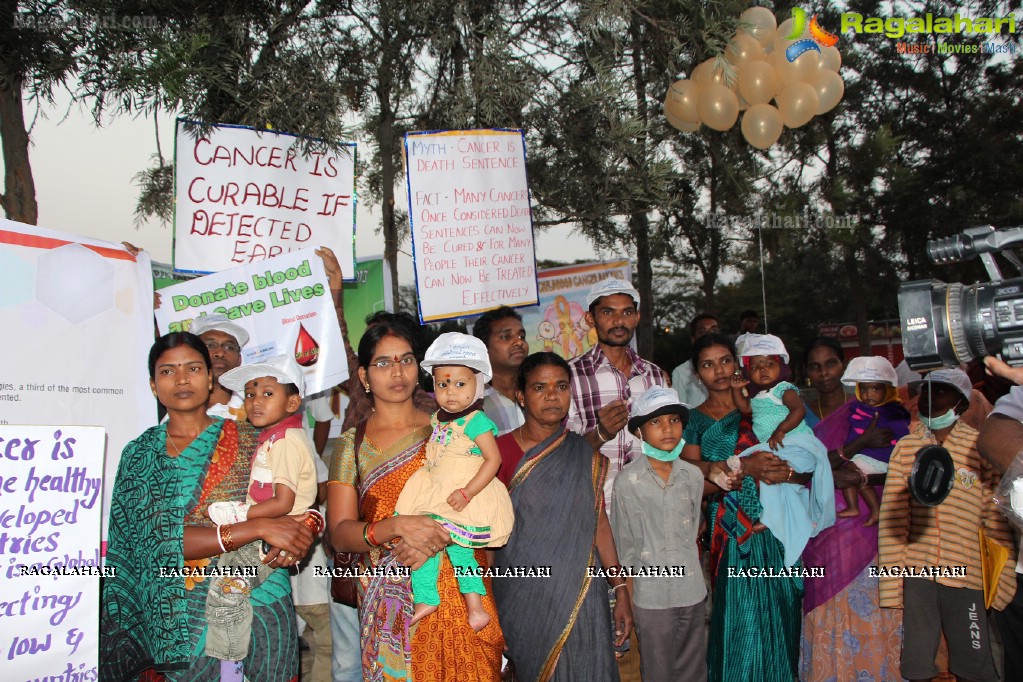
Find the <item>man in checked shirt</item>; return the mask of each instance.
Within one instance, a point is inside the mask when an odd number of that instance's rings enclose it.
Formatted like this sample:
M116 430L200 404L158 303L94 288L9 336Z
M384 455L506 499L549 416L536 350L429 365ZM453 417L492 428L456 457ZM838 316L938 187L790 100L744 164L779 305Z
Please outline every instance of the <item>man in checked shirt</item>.
M591 287L586 299L588 310L585 321L597 332L598 342L591 350L571 360L571 401L566 428L580 434L596 449L609 459L610 465L604 488L606 506L610 504L612 485L617 472L635 457L638 449L633 453L633 439L624 429L628 421L630 400L653 386L667 387L666 374L653 363L640 358L630 345L640 318L640 295L628 281L610 276Z

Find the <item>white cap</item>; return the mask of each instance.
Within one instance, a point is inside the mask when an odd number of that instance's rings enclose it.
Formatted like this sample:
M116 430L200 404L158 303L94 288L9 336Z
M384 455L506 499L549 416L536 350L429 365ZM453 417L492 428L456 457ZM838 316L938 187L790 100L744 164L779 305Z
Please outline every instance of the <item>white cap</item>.
M884 383L894 386L898 386L898 377L895 370L887 359L879 356L859 356L850 361L841 379L841 383L847 386L852 386L858 383Z
M275 378L281 384L295 384L298 389L299 396L304 398L304 372L292 355L280 355L268 359L262 362L245 365L232 369L222 375L219 381L224 387L236 392L244 394L245 385L250 381L260 378L267 377Z
M628 426L630 431L634 431L651 418L666 414L677 414L687 421L689 408L681 401L677 392L671 388L655 386L646 390L632 401Z
M748 357L761 355L766 356L776 355L781 357L784 363L789 363L789 356L783 342L779 337L769 334L762 334L748 333L739 337L736 341L739 357Z
M638 291L626 280L611 276L604 279L592 286L586 296L586 305L587 309L598 299L605 296L619 294L623 294L631 297L634 301L637 308L640 306L640 297Z
M449 332L440 335L429 347L421 364L422 368L429 369L435 366L455 365L468 367L481 373L484 385L492 379L492 371L487 348L483 341L473 336L455 332Z
M972 396L973 386L967 374L958 368L932 370L927 373L922 381L914 381L909 384L910 388L919 389L926 383L940 383L952 386L969 402Z
M249 334L243 327L229 320L225 314L215 313L198 317L193 320L189 331L198 336L209 331L219 331L233 336L240 347L245 345L249 339Z

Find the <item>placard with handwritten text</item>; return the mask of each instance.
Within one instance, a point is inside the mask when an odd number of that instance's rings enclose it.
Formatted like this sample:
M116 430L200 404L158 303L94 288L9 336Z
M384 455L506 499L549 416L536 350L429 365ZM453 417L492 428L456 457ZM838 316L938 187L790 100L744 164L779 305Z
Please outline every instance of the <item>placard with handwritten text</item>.
M354 271L355 185L356 144L344 144L339 151L315 150L304 153L301 138L287 133L239 126L214 125L202 136L193 123L179 118L177 127L175 165L175 216L174 267L181 271L210 273L308 247L331 246L346 277L351 278Z
M4 589L0 603L0 668L13 679L97 679L99 602L101 569L99 552L105 433L103 427L58 425L50 426L0 424L0 547Z
M525 160L525 146L522 130L478 130L408 133L405 137L405 157L409 212L420 319L425 322L468 316L504 305L513 307L537 304L536 262Z

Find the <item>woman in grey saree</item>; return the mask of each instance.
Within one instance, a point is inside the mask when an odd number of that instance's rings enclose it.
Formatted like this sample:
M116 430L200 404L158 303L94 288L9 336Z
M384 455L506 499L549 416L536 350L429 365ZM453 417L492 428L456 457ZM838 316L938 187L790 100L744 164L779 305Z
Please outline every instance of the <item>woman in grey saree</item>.
M569 405L569 370L563 359L552 353L539 353L529 356L520 367L518 400L525 413L525 424L498 439L505 467L513 471L509 488L515 514L515 529L508 544L496 552L495 567L500 572L528 570L533 567L549 567L549 577L502 577L493 579L494 593L509 657L519 681L619 680L619 674L612 644L625 642L633 625L628 595L622 591L615 604L613 631L607 587L624 586L624 578L604 578L588 567L619 566L611 531L604 509L603 488L608 462L579 436L561 427Z

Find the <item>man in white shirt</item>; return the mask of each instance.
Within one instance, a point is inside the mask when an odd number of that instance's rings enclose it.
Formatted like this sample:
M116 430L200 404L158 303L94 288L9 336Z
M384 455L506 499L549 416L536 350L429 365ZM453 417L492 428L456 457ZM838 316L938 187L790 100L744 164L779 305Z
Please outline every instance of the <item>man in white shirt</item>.
M690 407L696 407L706 400L708 396L708 392L698 377L691 359L674 368L671 374L672 387L676 390L682 403ZM691 336L691 343L703 336L710 333L720 333L719 320L713 315L709 313L701 313L692 319L689 325Z
M530 352L521 316L510 307L503 306L483 314L473 325L473 335L485 343L493 373L493 378L484 395L483 410L498 427L499 435L511 431L524 423L524 415L515 399L519 366Z
M244 328L230 321L225 315L217 313L198 317L193 321L189 331L198 336L206 345L212 361L213 387L208 403L207 414L227 419L245 419L243 396L234 393L220 384L219 379L224 373L241 365L242 358L241 349L249 341L249 334Z

